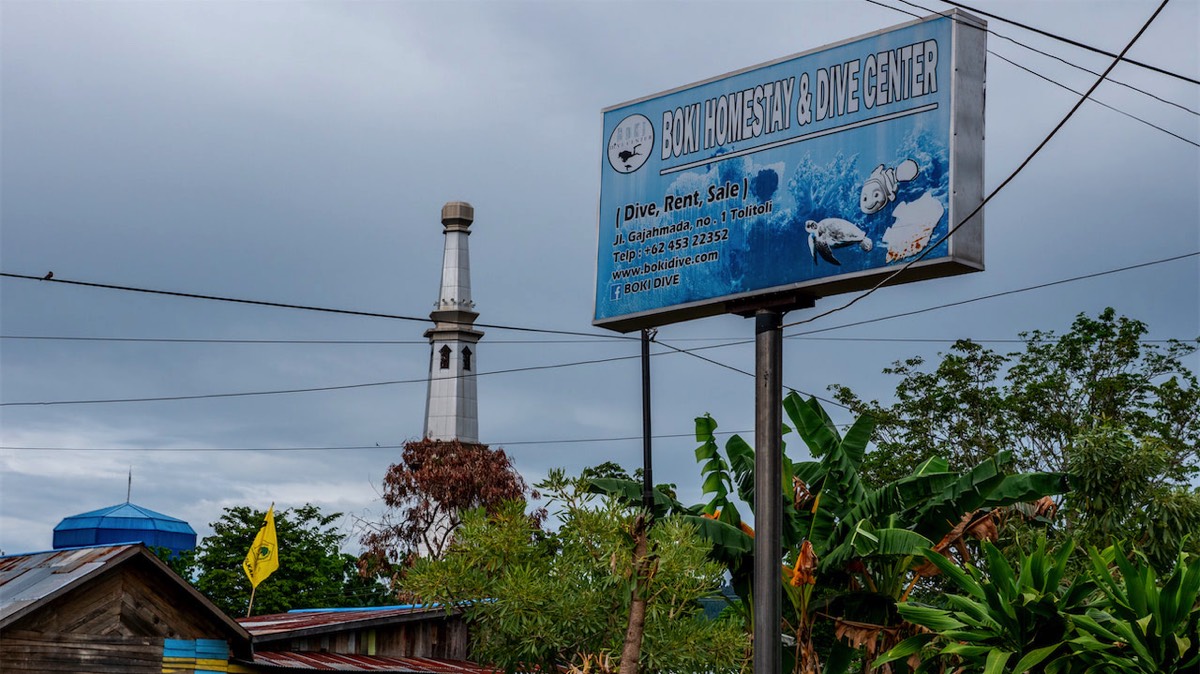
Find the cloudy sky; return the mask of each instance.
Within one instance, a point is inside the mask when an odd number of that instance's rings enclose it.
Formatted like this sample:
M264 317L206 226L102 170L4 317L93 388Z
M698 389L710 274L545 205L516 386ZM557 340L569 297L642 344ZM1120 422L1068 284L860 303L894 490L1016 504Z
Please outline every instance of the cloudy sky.
M634 469L639 456L641 420L638 344L591 327L602 138L601 111L605 107L908 21L902 0L815 2L3 2L0 15L0 272L60 279L418 317L427 316L437 295L442 241L439 212L445 201L467 200L477 209L470 244L480 323L594 333L594 338L487 329L478 356L481 439L506 448L530 483L555 466L574 471L609 459ZM345 513L343 530L379 515L378 484L401 444L422 434L428 349L423 322L327 314L2 278L0 296L0 548L9 553L50 548L52 528L62 517L122 502L131 469L133 502L186 519L204 536L223 507L314 504ZM1079 311L1093 314L1108 306L1151 325L1151 338L1196 339L1200 326L1200 85L1124 63L1107 82L1090 101L986 210L986 272L881 290L855 306L786 332L785 385L818 395L835 382L886 401L896 384L879 372L898 358L935 355L954 339L1011 340L1027 329L1064 330ZM993 35L987 65L986 188L998 186L1069 111L1095 76ZM658 346L652 368L656 479L678 483L684 502L699 502L692 419L709 411L727 431L753 428L753 378ZM1158 2L977 2L980 9L1112 52L1121 51ZM1173 0L1130 52L1130 57L1191 79L1200 78L1200 2ZM658 339L684 349L753 338L752 321L717 317L663 327ZM1099 73L1110 59L992 19L993 31ZM804 337L798 334L1188 254L1180 260ZM16 404L173 397L360 385L381 385L307 393L118 403ZM753 370L753 347L743 344L700 352L735 369ZM840 305L852 296L838 296L787 316L790 322Z

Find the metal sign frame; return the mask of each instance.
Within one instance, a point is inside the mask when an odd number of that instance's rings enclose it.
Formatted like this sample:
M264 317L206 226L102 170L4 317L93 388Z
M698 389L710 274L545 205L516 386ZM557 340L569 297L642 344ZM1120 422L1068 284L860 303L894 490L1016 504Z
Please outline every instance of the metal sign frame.
M607 108L604 112L604 150L598 223L594 326L626 331L723 313L775 296L820 297L870 288L925 250L934 248L890 283L894 284L983 270L983 217L979 213L944 241L939 240L982 200L986 23L964 12L953 10Z

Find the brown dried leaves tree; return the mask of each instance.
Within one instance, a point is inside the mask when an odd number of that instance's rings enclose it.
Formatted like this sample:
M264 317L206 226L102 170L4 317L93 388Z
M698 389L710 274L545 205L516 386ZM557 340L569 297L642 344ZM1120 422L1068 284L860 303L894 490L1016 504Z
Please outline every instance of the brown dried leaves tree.
M503 450L480 444L426 439L405 443L400 462L391 465L383 481L383 498L386 508L382 521L365 524L366 531L360 539L366 549L359 561L362 572L383 572L393 576L418 556L441 558L460 523L463 512L482 507L491 512L505 502L525 499L527 494L538 499L538 494L531 491Z

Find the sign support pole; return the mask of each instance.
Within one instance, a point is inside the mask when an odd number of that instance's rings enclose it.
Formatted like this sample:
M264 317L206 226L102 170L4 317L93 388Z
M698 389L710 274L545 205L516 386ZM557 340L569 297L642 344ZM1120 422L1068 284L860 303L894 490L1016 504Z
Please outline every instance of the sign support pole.
M650 361L649 345L658 331L651 329L641 329L642 401L643 423L643 507L647 510L647 518L652 518L654 498L653 493L652 464Z
M779 494L782 475L781 435L782 431L782 311L775 308L763 308L755 312L756 345L755 500L754 578L753 583L754 641L753 664L754 674L780 674L782 666L781 619L781 569L780 554L782 527L782 504Z

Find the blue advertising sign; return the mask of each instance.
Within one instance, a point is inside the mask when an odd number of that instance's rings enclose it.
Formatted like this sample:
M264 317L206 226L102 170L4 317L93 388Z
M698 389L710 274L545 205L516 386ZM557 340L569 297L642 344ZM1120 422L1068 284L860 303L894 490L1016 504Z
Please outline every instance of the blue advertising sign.
M923 253L924 257L896 279L898 283L983 269L981 213L947 238L946 233L982 201L985 23L957 10L610 108L605 109L594 324L624 331L726 312L765 296L791 293L815 297L868 288Z

